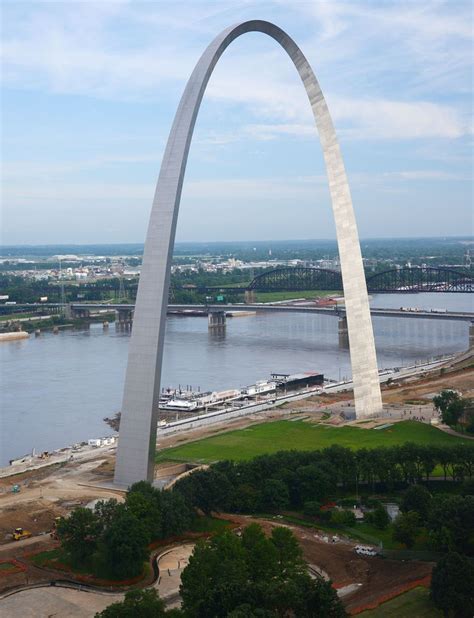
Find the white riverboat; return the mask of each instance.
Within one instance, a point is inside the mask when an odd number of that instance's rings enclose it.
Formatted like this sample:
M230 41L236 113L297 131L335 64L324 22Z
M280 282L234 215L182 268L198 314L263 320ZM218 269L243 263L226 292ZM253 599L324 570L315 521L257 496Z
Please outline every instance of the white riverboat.
M243 397L256 397L254 396L275 392L277 386L275 381L260 380L256 382L256 384L249 386L245 388L241 391Z

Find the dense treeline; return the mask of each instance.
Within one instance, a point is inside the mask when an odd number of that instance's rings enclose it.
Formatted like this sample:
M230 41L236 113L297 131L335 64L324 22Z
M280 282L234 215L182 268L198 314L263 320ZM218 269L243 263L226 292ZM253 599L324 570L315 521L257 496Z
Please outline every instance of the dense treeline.
M47 296L49 302L61 302L61 287L58 281L37 280L9 274L0 274L0 288L1 294L9 295L9 300L19 303L37 303L41 297ZM119 300L120 288L120 279L117 277L97 280L93 282L72 283L68 281L63 281L64 294L66 302L83 301L96 301L112 299ZM124 299L135 300L138 284L138 277L123 280L124 294Z
M341 495L349 496L355 483L364 484L367 495L375 485L379 494L405 484L400 506L401 513L392 525L393 538L411 548L420 535L427 536L433 549L452 553L447 565L449 576L453 552L474 557L474 497L473 484L474 445L456 445L449 448L408 444L402 446L354 451L335 445L323 450L310 452L285 451L239 463L227 461L217 463L204 470L199 470L177 482L171 490L160 491L143 481L130 487L123 504L113 500L98 503L93 510L80 508L59 522L57 529L59 538L72 566L85 568L96 575L123 579L141 575L152 542L182 534L190 529L197 516L217 511L238 512L281 511L293 509L337 526L354 526L353 513L336 508L321 509L322 504ZM329 584L309 578L296 539L287 528L276 529L268 539L257 525L244 529L241 537L227 532L197 546L182 576L181 596L184 604L181 610L166 611L161 600L152 593L130 594L124 602L106 609L102 616L164 615L203 618L209 616L343 616L345 612ZM430 493L422 482L440 465L449 479L462 481L457 494ZM380 503L372 499L371 522L381 529L388 526L388 517ZM441 608L446 601L445 594L435 601ZM465 591L461 589L457 592L460 600Z
M297 540L288 528L278 527L272 530L270 537L266 537L261 527L254 523L243 530L240 536L227 531L208 542L199 542L182 574L180 591L182 609L166 610L163 602L154 591L149 591L127 593L124 602L114 603L96 616L100 618L124 618L169 616L187 618L231 617L236 618L271 618L295 616L310 618L343 618L346 614L338 597L330 582L310 577Z
M94 574L120 578L133 577L141 573L149 552L148 546L151 542L181 534L190 528L193 510L186 504L182 495L177 492L159 491L146 482L141 482L131 486L124 503L118 503L115 499L98 502L94 509L80 508L75 509L68 518L62 518L57 527L57 532L63 548L67 553L75 567L88 568Z
M114 604L99 614L102 618L116 616L171 616L193 618L236 616L323 616L338 618L347 615L329 581L310 578L297 540L288 528L273 528L270 538L266 537L260 526L253 524L243 530L240 536L227 531L208 542L198 543L183 574L180 592L183 602L182 610L167 611L155 592L132 593L126 597L124 602ZM101 577L129 578L140 575L149 556L151 542L181 534L190 528L196 510L189 506L180 492L155 489L147 482L138 482L130 488L123 503L112 500L98 502L94 509L76 508L68 518L61 519L57 526L58 537L74 568L86 569Z
M338 492L350 491L355 486L384 493L402 485L409 486L401 505L401 514L394 524L393 538L411 548L423 529L428 531L432 548L443 551L451 550L474 555L474 498L473 493L474 445L458 445L451 447L422 446L408 443L401 446L354 451L335 445L323 450L311 452L287 451L260 457L248 462L220 462L203 471L198 471L175 484L175 491L181 493L188 504L205 512L220 511L243 513L276 512L287 510L302 511L306 515L315 517L320 521L338 526L350 526L355 524L353 512L341 510L321 510L321 506L337 496ZM442 468L447 479L464 481L462 495L432 495L420 483L428 478L438 464ZM367 519L380 529L388 525L388 517L380 504L374 503L375 509Z
M454 616L471 616L473 571L472 563L463 556L474 556L474 444L443 447L407 443L400 446L353 451L337 445L314 452L285 451L259 457L247 462L219 462L204 470L198 470L177 482L171 490L159 491L146 482L133 484L122 503L112 500L98 502L93 510L78 508L57 524L58 539L73 568L85 569L100 577L123 579L139 576L149 555L151 542L182 534L191 528L197 515L214 511L247 512L270 511L276 512L291 508L317 518L330 515L322 521L338 526L354 525L353 512L338 509L322 510L321 504L342 493L348 495L355 483L364 484L368 494L376 484L379 493L405 483L400 506L401 513L392 526L393 538L411 548L420 534L427 535L433 548L447 553L435 569L431 595L434 603L444 611L456 609ZM297 539L288 528L274 528L269 538L255 523L244 529L240 535L226 532L196 546L181 579L180 595L183 601L181 609L167 610L155 590L135 591L126 594L124 601L113 604L96 616L101 618L145 616L160 616L173 618L204 618L208 616L242 618L297 616L343 618L345 611L330 583L309 577ZM440 465L447 479L462 481L460 494L431 494L422 483ZM370 514L372 524L381 529L388 526L388 515L378 501Z
M323 502L333 496L338 485L343 489L365 484L371 489L384 487L389 490L402 483L409 484L427 480L438 465L442 468L445 479L460 480L472 477L474 470L474 445L459 444L451 447L408 443L399 446L362 449L356 451L336 445L319 451L284 451L271 455L264 455L247 462L218 462L206 471L199 471L176 483L176 489L185 496L187 502L209 513L213 511L250 512L274 510L289 508L300 509L306 502L313 501Z

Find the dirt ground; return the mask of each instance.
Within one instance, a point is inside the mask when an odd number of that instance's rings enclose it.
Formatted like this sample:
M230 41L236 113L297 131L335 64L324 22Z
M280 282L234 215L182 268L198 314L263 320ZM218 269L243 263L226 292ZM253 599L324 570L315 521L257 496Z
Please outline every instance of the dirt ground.
M362 557L357 555L354 550L356 543L348 539L343 538L337 543L327 543L318 538L317 530L292 525L288 525L301 543L305 560L311 566L316 567L330 578L337 589L351 587L352 591L341 595L341 600L349 612L355 608L373 603L397 590L429 575L433 567L433 563L414 561L401 561L385 559L380 557ZM235 521L244 526L253 521L260 523L266 532L270 533L272 526L285 525L277 521L264 520L243 516L230 515L226 517Z
M103 458L81 463L73 462L59 466L53 466L16 475L12 477L0 479L0 546L11 543L11 535L15 527L23 527L35 536L49 533L55 517L65 515L73 508L101 498L107 499L113 497L122 499L123 492L96 485L112 480L111 473L106 476L106 472L97 473L96 469L101 466L111 465L110 458ZM12 487L16 483L20 488L20 493L12 493ZM23 540L14 543L19 547L27 541Z
M14 559L21 561L25 554L54 547L49 532L55 517L66 514L76 506L85 505L96 499L123 498L123 492L111 488L114 465L114 455L97 455L94 459L58 464L0 479L0 561ZM427 563L390 561L377 558L362 558L354 554L351 543L326 544L317 539L308 529L293 527L302 543L306 560L326 572L338 587L360 583L356 591L343 597L348 609L364 604L390 590L423 577L430 572L432 566ZM309 420L320 420L326 409L337 411L338 406L346 406L351 394L308 398L281 408L228 422L160 439L159 445L161 449L262 422L290 418L309 416ZM474 366L448 371L442 375L437 373L418 380L383 388L384 403L397 405L412 401L430 400L433 394L445 388L455 388L467 396L474 396ZM47 580L51 575L31 566L25 570L15 573L0 572L0 590L27 583ZM32 532L34 537L14 543L11 539L11 533L18 525ZM20 485L20 493L12 493L13 484ZM265 521L264 526L274 525Z
M387 387L383 388L383 399L384 403L402 403L406 401L421 399L431 399L431 396L444 389L455 389L460 391L464 397L474 397L474 366L469 368L461 369L446 373L442 375L435 375L422 379L395 387Z
M293 525L289 525L300 542L303 550L303 555L309 566L331 579L335 587L340 590L342 601L348 612L362 606L375 604L401 588L430 575L433 566L431 563L411 561L407 562L384 559L377 557L360 557L354 551L355 542L343 538L337 543L328 543L321 540L324 533L318 535L316 530ZM29 539L18 543L11 543L0 547L0 561L14 558L23 570L17 573L0 574L0 591L28 584L50 581L56 577L62 578L63 574L44 570L33 566L27 561L28 555L56 547L58 543L47 536ZM247 525L253 521L260 523L266 532L270 533L273 526L286 525L277 521L225 514L221 517L232 520L242 526Z
M304 557L308 563L317 565L327 573L337 588L357 584L358 588L353 592L342 598L347 610L363 605L368 605L390 593L412 582L420 580L431 573L434 564L425 562L389 560L379 557L360 557L354 551L354 543L344 543L330 544L319 541L305 529L297 528L294 532L302 544Z

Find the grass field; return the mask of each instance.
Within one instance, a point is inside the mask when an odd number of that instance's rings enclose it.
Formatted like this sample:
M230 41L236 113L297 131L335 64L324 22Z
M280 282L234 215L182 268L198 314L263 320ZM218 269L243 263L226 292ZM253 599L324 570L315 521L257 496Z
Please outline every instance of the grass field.
M201 516L196 518L192 524L191 530L194 532L200 532L219 533L224 531L228 529L232 525L230 521L222 519L218 519L210 517L205 516Z
M429 589L422 587L418 587L382 604L376 609L363 612L359 614L360 618L433 618L442 617L443 613L436 608L429 598Z
M274 453L281 450L315 450L336 444L354 449L396 445L410 441L421 444L430 444L449 445L468 441L445 433L431 426L414 421L406 421L395 424L387 429L377 430L352 427L331 427L299 421L275 421L251 426L247 428L228 432L173 448L158 451L157 462L168 460L177 461L190 461L207 463L225 459L238 460L248 460L262 454Z

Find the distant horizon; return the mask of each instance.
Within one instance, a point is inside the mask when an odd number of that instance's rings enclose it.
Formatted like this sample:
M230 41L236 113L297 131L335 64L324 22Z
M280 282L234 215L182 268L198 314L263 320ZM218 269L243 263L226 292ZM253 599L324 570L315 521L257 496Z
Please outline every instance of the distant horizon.
M231 244L252 243L256 244L267 243L315 242L332 242L337 243L337 238L296 238L260 239L224 240L177 240L173 245L185 245L194 244L198 245L221 244ZM36 247L40 248L69 246L70 247L75 246L79 247L108 246L126 245L127 246L139 245L144 246L145 241L92 242L86 243L71 242L37 243L19 243L5 244L0 242L1 249L26 247L24 248ZM367 241L378 241L401 240L408 241L413 240L470 240L474 242L474 235L465 235L416 236L366 236L360 238L360 242Z

